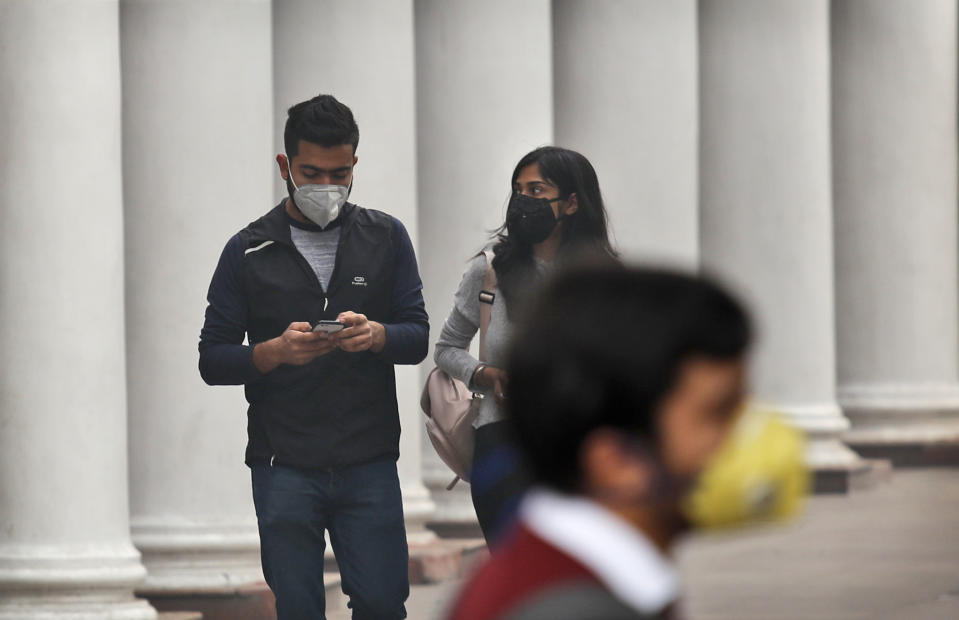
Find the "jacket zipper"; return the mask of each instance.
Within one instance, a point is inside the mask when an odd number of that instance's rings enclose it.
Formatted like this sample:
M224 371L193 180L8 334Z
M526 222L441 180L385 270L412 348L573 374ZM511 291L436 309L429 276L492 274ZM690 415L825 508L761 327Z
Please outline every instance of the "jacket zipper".
M298 262L308 275L314 282L324 298L324 304L323 311L325 314L329 299L329 291L325 289L313 269L305 258L296 247L291 239L288 244L289 249L294 253ZM334 265L330 277L330 285L332 286L335 281L335 277L338 272L341 259L341 252L343 237L345 230L345 226L341 230L334 259Z

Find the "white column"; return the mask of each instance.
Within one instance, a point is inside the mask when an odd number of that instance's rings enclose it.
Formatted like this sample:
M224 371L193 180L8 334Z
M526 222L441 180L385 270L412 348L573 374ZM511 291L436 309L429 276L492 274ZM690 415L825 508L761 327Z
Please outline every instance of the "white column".
M698 211L698 62L696 2L692 0L661 2L650 0L555 0L553 4L556 143L582 152L596 167L616 244L624 258L693 267L698 264L699 244Z
M755 385L758 397L777 405L811 436L808 459L812 466L823 469L851 467L859 458L838 440L849 424L836 403L832 223L830 161L829 42L828 4L826 0L704 0L700 2L701 174L702 262L707 271L717 272L742 292L758 320L759 341L755 357Z
M0 618L82 618L149 619L157 615L146 602L133 598L133 590L146 574L129 536L123 295L123 224L121 186L120 85L117 2L0 1L0 349Z
M275 112L274 149L283 152L283 131L288 107L322 93L331 94L351 108L361 131L351 201L363 206L387 212L404 222L414 245L418 248L413 20L412 0L387 1L363 0L346 3L308 0L275 0L273 7ZM421 526L432 514L434 507L421 475L421 429L423 422L419 406L420 379L417 367L396 366L397 392L402 428L399 469L409 541L413 544L424 542L432 536ZM276 195L286 195L286 188L277 175Z
M246 405L241 387L208 387L197 373L197 341L204 314L207 287L223 246L230 236L273 206L270 14L269 1L124 0L121 7L123 92L124 195L126 224L127 344L129 382L132 532L149 572L143 591L153 594L213 591L262 580L249 471L242 461L246 439Z
M546 0L469 2L465 0L416 0L415 5L416 24L418 172L420 196L420 240L427 303L431 318L431 348L452 306L453 295L469 259L485 245L490 230L503 224L513 168L524 153L553 140L550 1ZM427 442L424 448L425 478L436 502L438 521L476 523L467 485L459 484L451 493L444 489L453 476Z
M957 9L955 0L928 0L912 3L871 0L833 3L833 119L835 172L839 398L854 427L846 436L857 444L912 444L959 440L959 294L957 263Z

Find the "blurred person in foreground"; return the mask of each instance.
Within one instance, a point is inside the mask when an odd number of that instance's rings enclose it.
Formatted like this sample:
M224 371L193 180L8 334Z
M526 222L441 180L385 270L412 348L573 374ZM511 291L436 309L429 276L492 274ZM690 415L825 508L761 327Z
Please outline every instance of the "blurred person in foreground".
M806 490L807 476L801 464L803 442L800 434L771 415L744 408L751 327L746 310L722 289L707 280L673 273L608 266L589 266L570 271L552 282L520 321L507 361L510 382L505 401L517 442L536 484L521 505L519 526L462 590L449 615L456 620L675 619L681 584L670 554L680 535L692 528L729 526L782 517L794 512Z

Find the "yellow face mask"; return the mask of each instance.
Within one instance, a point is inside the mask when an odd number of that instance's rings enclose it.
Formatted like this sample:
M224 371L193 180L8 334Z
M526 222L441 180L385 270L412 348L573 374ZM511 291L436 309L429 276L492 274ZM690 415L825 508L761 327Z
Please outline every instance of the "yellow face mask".
M804 464L804 435L771 412L749 407L740 415L725 442L699 477L683 506L685 515L695 527L705 529L728 528L759 522L768 522L786 519L798 511L809 488L810 476Z

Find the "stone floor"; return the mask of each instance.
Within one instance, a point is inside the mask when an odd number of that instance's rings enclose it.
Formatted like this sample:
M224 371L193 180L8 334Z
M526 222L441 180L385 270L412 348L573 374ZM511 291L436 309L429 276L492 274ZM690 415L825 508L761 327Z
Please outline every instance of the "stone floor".
M691 618L703 620L802 619L809 618L914 620L959 619L959 469L896 470L889 483L847 496L815 496L806 513L794 526L723 537L704 537L688 541L679 554L686 585L686 610Z
M896 470L888 483L847 496L815 496L802 519L785 527L690 539L680 549L679 560L686 586L685 615L692 620L812 620L959 620L959 468L918 470ZM410 620L436 619L459 583L414 587L408 606ZM332 620L349 619L344 603L331 597L328 618Z

